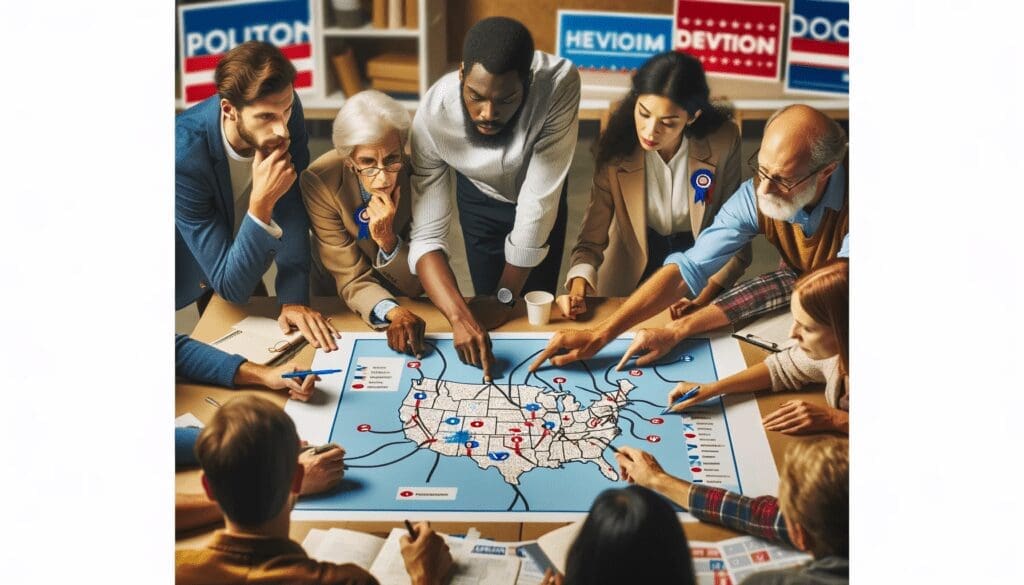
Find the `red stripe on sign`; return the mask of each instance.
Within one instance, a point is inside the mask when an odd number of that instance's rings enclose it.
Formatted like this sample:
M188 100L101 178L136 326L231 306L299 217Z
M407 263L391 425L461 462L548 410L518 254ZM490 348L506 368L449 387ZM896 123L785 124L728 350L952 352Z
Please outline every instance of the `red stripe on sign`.
M185 87L185 101L190 103L201 101L217 93L216 85L213 83L208 83L206 84L199 84Z
M304 88L312 86L312 71L299 71L296 75L294 84L294 88Z
M215 69L216 65L223 56L223 54L218 54L216 55L206 55L195 57L190 57L185 60L185 71L189 73L198 71L211 70Z
M213 70L219 61L223 56L223 54L205 55L185 58L185 71L189 73L198 71ZM309 58L311 55L311 44L305 43L280 48L283 55L290 60Z
M281 52L289 59L293 60L298 59L307 58L311 56L311 44L307 43L284 47L280 47Z
M792 38L792 51L848 56L849 52L849 43L822 41L810 39L798 38Z

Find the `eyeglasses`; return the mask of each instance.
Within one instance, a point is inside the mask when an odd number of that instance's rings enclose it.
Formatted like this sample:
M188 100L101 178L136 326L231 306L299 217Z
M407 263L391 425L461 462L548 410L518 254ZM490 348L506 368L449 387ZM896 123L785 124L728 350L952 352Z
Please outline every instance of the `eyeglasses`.
M793 181L773 178L763 171L758 163L758 159L759 149L753 153L747 163L749 167L753 172L754 186L756 190L762 180L766 180L779 191L787 194L791 192L803 183L836 161L830 161L818 167L802 178L798 180Z
M391 173L395 173L400 171L404 164L401 160L381 167L372 166L361 168L355 167L354 170L359 174L365 177L375 177L382 171Z

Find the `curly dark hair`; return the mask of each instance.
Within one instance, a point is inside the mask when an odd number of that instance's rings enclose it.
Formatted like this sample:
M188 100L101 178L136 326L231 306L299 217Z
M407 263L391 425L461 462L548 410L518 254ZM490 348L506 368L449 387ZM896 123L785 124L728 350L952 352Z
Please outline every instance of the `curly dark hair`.
M496 16L483 19L472 26L467 33L464 42L462 60L464 70L467 75L476 63L481 64L486 71L493 75L502 75L514 69L524 84L529 77L534 54L534 42L528 29L519 21L505 17Z
M639 144L636 131L634 111L639 95L653 94L666 97L683 109L692 117L697 111L701 111L699 118L683 130L686 137L702 138L712 133L733 116L732 108L726 103L712 104L709 97L710 91L700 61L687 53L668 51L654 56L644 63L633 77L631 90L611 116L607 127L597 143L595 156L598 169L616 157L627 156L635 150Z

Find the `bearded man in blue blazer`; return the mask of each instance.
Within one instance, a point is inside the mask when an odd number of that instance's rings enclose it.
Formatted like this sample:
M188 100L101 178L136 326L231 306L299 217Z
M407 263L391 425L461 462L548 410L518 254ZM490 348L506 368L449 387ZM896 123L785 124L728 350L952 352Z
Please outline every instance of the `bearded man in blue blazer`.
M262 286L262 277L272 262L277 262L276 292L281 306L279 321L283 333L297 327L313 346L329 351L336 348L334 327L318 312L309 308L309 226L296 176L308 166L309 154L302 108L293 88L296 69L275 46L251 40L234 48L221 59L215 71L216 94L176 117L175 219L176 229L176 310L196 301L202 310L213 291L232 303L243 303ZM233 379L234 373L224 371L217 376L220 380ZM238 363L221 359L220 363Z

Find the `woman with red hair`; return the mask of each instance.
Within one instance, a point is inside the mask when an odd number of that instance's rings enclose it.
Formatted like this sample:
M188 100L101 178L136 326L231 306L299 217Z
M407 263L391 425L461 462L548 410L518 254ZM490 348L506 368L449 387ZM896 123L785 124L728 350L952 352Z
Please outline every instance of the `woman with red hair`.
M828 431L849 432L849 329L848 325L849 303L849 264L846 259L835 260L804 276L796 282L791 299L791 310L794 320L790 335L798 344L785 351L771 355L763 362L719 381L703 384L680 382L668 395L669 404L699 385L697 393L686 401L672 407L672 411L677 412L719 395L760 390L769 388L774 391L795 390L812 383L825 383L826 408L800 400L789 401L763 419L766 430L792 434Z

